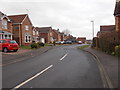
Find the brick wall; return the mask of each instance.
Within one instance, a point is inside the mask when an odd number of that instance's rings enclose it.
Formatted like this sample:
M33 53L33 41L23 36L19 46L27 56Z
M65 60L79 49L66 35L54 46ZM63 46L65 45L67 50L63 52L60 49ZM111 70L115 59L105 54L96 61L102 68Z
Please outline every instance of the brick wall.
M64 41L64 35L60 35L61 41Z
M2 29L2 20L0 20L0 29Z
M77 38L78 41L82 41L82 43L85 43L86 42L86 38Z
M46 43L50 42L48 40L48 33L40 33L39 36L45 39L45 43Z
M21 34L22 37L21 40L22 41L22 45L30 45L32 42L33 31L32 30L32 25L28 17L27 15L27 17L22 24L20 29L21 29L22 36ZM25 42L25 34L28 33L31 35L30 42ZM28 25L29 29L30 30L26 30L25 26Z
M21 39L20 32L20 25L13 25L12 29L13 31L13 39L17 41L16 42L20 45L21 45L20 37Z

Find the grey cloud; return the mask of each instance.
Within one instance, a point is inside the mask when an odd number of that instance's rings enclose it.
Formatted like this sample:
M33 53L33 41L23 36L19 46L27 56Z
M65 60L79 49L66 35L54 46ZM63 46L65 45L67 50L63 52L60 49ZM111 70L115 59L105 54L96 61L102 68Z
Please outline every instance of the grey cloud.
M60 28L61 31L67 28L67 29L71 30L72 34L75 36L85 36L88 38L92 38L92 26L90 21L93 20L95 20L95 32L96 34L98 30L99 32L99 28L101 24L103 25L110 24L114 24L114 18L113 14L115 5L115 1L113 0L19 0L21 1L15 0L2 0L4 1L0 1L0 7L1 11L2 11L8 15L15 14L17 14L28 13L29 15L34 26L51 26L54 28ZM27 8L30 11L28 12L26 11Z

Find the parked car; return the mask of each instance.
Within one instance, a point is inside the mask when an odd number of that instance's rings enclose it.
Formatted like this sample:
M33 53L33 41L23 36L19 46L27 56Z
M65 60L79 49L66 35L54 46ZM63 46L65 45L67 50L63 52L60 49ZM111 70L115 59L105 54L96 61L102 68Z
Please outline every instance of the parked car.
M64 44L72 44L72 41L64 41L63 45Z
M78 41L78 44L82 44L82 41Z
M2 50L4 52L12 51L17 52L18 48L18 45L15 40L5 39L0 39L0 50Z
M61 44L64 44L64 41L61 41Z
M61 44L61 42L59 41L54 42L57 44Z

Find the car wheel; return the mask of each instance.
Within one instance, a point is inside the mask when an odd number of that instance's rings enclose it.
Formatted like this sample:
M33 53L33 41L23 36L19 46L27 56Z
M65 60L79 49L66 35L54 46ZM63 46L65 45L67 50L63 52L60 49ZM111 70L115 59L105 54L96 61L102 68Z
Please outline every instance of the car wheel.
M19 51L17 50L19 49L15 50L13 51L15 52Z
M9 49L5 48L4 47L3 52L7 53L9 51L7 50Z

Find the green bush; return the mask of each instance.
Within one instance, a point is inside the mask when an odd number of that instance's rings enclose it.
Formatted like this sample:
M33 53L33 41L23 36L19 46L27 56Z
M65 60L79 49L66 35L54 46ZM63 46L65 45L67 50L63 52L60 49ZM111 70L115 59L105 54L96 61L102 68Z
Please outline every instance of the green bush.
M115 54L118 56L120 56L120 45L116 45L118 46L115 46Z
M31 46L31 48L38 48L38 44L36 43L32 43Z
M46 45L43 43L38 42L37 44L41 47L44 47Z

